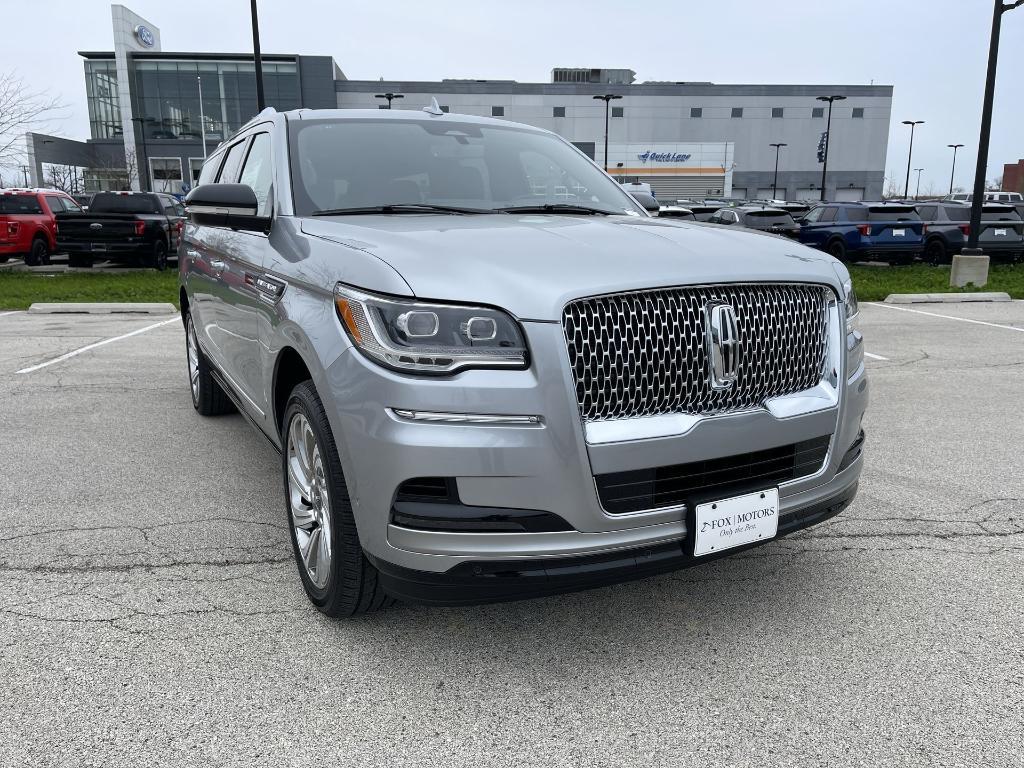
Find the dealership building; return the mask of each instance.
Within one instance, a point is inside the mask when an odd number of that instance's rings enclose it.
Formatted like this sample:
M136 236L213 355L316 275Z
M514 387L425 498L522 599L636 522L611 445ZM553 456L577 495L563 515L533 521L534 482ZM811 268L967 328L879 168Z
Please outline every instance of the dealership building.
M660 198L703 197L770 197L778 163L776 198L817 199L821 194L820 152L829 108L818 96L845 95L833 105L825 197L829 199L877 199L882 196L893 87L886 85L755 85L696 82L638 82L630 69L557 68L547 83L526 83L509 80L349 80L330 56L263 55L265 103L280 110L299 108L388 108L383 93L400 95L389 103L395 109L419 109L435 99L448 112L502 118L552 130L573 143L620 180L649 182ZM83 53L91 137L84 143L31 134L27 137L31 167L39 181L45 164L71 164L88 168L86 184L90 189L111 188L129 178L131 187L182 193L196 178L204 157L256 112L255 72L251 54L163 52L159 29L121 5L112 6L114 51ZM594 98L610 94L619 97L608 102Z

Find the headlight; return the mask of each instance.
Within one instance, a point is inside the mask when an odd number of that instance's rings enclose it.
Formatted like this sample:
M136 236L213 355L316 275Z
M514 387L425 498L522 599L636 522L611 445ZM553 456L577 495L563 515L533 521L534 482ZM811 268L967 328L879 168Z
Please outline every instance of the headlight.
M863 337L859 325L859 305L851 280L846 280L843 285L845 314L846 318L846 365L847 375L851 375L859 369L864 359L864 348Z
M859 330L859 303L851 280L848 280L843 284L847 333L852 333Z
M387 367L404 372L446 374L470 368L527 368L527 350L524 335L517 322L505 312L485 307L429 303L414 300L376 295L339 284L335 287L335 304L339 318L353 344L370 358Z

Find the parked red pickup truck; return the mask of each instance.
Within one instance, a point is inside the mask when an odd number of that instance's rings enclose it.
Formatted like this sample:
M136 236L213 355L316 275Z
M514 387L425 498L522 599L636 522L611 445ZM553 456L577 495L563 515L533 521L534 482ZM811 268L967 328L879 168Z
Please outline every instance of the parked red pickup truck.
M0 263L8 261L12 256L24 257L26 265L35 266L49 263L50 255L56 250L56 235L55 214L66 212L81 212L81 206L67 194L59 190L16 188L0 190Z

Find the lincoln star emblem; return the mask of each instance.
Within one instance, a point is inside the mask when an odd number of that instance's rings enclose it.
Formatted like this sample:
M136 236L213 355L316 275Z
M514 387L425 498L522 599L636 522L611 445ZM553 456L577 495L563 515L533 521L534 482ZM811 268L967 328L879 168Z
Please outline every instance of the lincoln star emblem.
M739 334L735 310L731 305L721 300L715 299L708 302L705 306L707 345L707 350L710 367L710 383L713 390L724 390L729 388L735 383L738 374L740 353Z

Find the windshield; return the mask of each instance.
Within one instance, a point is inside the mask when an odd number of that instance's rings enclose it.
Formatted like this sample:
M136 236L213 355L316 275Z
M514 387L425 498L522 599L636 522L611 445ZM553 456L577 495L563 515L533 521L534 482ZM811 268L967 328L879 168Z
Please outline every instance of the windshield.
M148 195L124 195L105 193L98 193L94 197L90 206L90 211L96 213L158 213L156 201Z
M481 211L540 206L576 206L608 213L642 215L640 207L616 184L575 148L553 135L511 127L456 122L445 118L424 120L364 119L298 121L290 124L296 215L307 216L322 211L408 205L430 205Z

